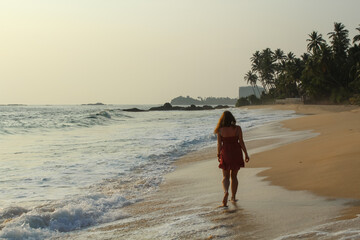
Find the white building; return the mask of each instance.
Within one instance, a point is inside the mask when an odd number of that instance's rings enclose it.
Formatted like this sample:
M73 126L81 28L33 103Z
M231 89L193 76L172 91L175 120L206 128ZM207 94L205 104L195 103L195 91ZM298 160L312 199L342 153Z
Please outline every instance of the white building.
M256 96L258 98L260 98L259 92L258 91L256 87L254 90L254 88L250 86L245 86L247 87L239 87L239 98L243 97L247 97L251 95L254 95L254 91ZM258 88L260 92L260 95L264 90L263 88L258 86Z

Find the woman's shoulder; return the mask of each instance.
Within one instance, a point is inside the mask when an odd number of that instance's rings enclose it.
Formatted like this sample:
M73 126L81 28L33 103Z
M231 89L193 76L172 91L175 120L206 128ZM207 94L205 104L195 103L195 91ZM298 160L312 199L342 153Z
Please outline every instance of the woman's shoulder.
M239 135L242 131L241 127L238 125L235 126L236 131L236 135Z

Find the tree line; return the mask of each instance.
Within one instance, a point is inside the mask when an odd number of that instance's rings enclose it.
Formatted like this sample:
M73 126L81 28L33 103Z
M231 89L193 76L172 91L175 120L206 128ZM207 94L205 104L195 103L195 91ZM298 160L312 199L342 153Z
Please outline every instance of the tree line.
M260 99L264 101L271 99L296 98L302 98L305 103L343 103L360 104L360 34L357 34L351 41L349 37L349 31L345 28L344 24L335 22L333 31L327 34L329 38L328 44L321 34L316 31L311 32L308 36L307 43L307 52L303 54L300 58L296 57L294 53L290 52L286 54L280 48L273 51L269 48L254 53L251 58L251 69L245 75L244 80L253 87L255 91L259 82L265 90ZM355 29L360 33L360 27Z

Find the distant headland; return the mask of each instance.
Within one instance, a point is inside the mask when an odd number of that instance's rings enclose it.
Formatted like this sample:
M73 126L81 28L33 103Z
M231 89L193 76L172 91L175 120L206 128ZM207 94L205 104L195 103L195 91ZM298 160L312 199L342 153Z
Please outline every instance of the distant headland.
M180 96L173 99L172 99L170 103L173 105L235 105L238 99L237 98L219 97L211 97L203 98L199 97L196 99L193 98L188 96L186 97Z
M104 103L98 102L99 103L95 103L81 104L83 105L87 105L91 106L96 105L106 105Z
M0 104L0 106L28 106L25 104Z

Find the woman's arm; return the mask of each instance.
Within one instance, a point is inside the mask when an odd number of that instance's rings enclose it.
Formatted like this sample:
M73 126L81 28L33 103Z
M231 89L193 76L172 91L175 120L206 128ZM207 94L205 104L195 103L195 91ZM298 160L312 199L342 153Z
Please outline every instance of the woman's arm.
M247 151L243 138L242 130L240 126L238 126L239 128L239 143L242 149L245 154L245 161L248 162L249 162L249 156L247 152Z
M221 160L219 160L220 158L220 154L222 146L222 142L220 132L220 130L217 134L217 156L219 161Z

